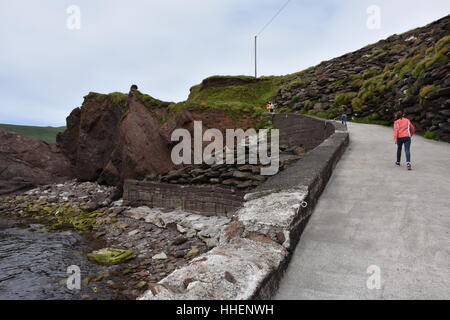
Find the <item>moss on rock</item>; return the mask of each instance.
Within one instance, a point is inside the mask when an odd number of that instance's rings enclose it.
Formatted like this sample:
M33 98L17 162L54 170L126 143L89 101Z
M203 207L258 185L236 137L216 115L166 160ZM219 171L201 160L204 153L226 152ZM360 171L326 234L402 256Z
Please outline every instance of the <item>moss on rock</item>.
M88 254L87 257L91 260L103 265L113 265L118 264L131 259L135 257L135 253L131 250L127 250L111 248L105 248L98 250Z
M433 85L427 85L420 90L419 95L421 101L422 101L432 92L437 90L439 88Z
M345 93L341 93L336 95L335 98L335 103L339 106L347 105L351 103L352 99L356 96L356 93L352 92L349 92Z
M424 136L424 138L432 140L438 140L436 133L433 131L426 131L423 136Z
M72 229L84 231L90 230L97 222L97 218L104 216L104 210L102 209L91 211L85 208L84 209L70 203L55 203L47 202L45 198L33 201L21 196L17 196L14 200L4 201L2 205L6 208L10 208L14 203L21 202L27 205L23 205L21 210L17 211L14 211L16 215L23 218L27 218L39 220L41 223L45 223L49 228L54 230L59 229Z

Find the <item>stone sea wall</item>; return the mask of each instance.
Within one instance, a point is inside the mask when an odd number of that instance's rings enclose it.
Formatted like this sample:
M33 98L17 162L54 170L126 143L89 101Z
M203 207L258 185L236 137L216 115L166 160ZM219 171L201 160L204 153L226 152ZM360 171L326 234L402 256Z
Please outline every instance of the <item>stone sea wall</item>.
M280 173L270 178L254 191L245 195L245 201L232 220L223 230L220 236L219 245L212 250L197 257L187 265L175 271L156 284L151 284L149 290L139 298L145 300L223 300L270 299L276 290L279 282L319 197L327 183L335 166L345 151L350 139L346 128L335 122L321 120L322 128L333 127L332 133L318 146ZM287 117L301 121L305 116L290 114ZM275 115L274 122L281 121L286 114Z
M173 209L175 208L206 215L231 216L240 208L244 200L244 195L258 187L262 187L268 177L260 175L261 165L228 165L224 164L209 166L204 164L197 167L191 166L172 171L159 177L156 181L125 180L123 199L134 206L145 205L152 207ZM313 149L334 133L336 127L330 122L308 116L293 114L280 114L273 117L274 126L280 130L280 171L284 171L307 154L306 152Z
M244 197L244 193L231 188L224 187L219 185L182 185L144 181L126 180L124 187L124 191L123 198L133 206L145 205L156 208L179 209L190 212L194 212L209 216L220 216L231 217L242 204Z

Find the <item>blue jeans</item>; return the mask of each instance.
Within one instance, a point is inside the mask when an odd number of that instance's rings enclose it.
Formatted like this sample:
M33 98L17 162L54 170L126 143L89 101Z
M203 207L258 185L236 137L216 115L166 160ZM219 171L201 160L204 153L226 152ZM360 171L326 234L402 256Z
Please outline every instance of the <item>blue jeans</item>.
M411 160L410 150L411 144L411 139L412 138L408 137L397 138L397 162L400 162L401 159L402 147L404 144L405 146L406 161L409 163Z

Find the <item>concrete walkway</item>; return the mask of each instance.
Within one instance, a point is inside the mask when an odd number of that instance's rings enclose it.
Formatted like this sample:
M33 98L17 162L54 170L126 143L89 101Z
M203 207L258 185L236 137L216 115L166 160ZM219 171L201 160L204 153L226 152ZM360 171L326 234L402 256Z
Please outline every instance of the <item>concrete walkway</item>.
M450 144L427 140L419 136L413 137L412 150L413 171L407 172L403 154L401 168L394 166L396 147L393 142L392 128L350 123L349 128L351 140L349 148L339 163L319 201L296 249L275 299L450 299ZM368 289L367 282L370 276L376 288L376 274L371 273L379 267L380 273L381 289ZM370 273L366 273L369 266L375 266Z

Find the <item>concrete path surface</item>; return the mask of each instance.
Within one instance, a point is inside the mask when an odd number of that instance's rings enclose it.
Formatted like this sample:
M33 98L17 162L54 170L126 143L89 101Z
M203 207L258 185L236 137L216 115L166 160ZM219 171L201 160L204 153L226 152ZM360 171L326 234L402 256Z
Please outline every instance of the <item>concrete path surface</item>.
M414 136L411 148L413 171L407 171L403 152L401 168L394 165L396 146L393 141L391 128L379 126L349 123L350 146L337 166L319 201L295 251L287 271L282 280L275 299L450 299L450 144L427 140L419 136Z

